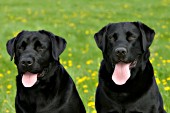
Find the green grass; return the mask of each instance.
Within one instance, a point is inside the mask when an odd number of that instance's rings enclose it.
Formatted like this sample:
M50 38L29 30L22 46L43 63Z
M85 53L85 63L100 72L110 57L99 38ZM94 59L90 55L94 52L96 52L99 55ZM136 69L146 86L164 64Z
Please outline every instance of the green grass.
M169 102L170 98L170 26L170 18L169 14L170 8L169 6L170 2L169 0L148 0L144 1L140 0L84 0L38 0L14 0L1 0L0 7L0 26L0 74L0 113L15 113L14 104L14 100L16 91L15 80L15 76L17 75L16 68L13 62L10 62L10 58L6 51L6 44L7 40L13 37L22 30L35 30L44 29L52 32L55 34L65 38L68 43L66 49L60 57L64 66L72 77L75 82L81 97L86 107L87 113L95 113L94 104L94 97L98 78L97 74L102 56L101 51L97 47L94 41L93 35L96 32L108 23L126 21L141 21L146 24L152 28L156 31L155 39L151 47L151 60L153 64L155 71L155 76L156 76L160 91L163 96L165 107L168 113L170 112L170 106Z

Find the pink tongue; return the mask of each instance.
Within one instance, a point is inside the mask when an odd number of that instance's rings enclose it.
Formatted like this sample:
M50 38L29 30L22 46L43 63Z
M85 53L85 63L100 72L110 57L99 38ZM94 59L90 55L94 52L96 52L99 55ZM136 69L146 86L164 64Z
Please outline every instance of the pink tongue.
M26 72L24 75L23 73L22 82L25 87L31 87L36 83L37 79L37 74L29 73L31 72Z
M118 85L122 85L126 83L126 82L130 77L130 68L129 70L130 63L126 64L126 63L121 62L117 64L116 63L115 68L112 76L112 80Z

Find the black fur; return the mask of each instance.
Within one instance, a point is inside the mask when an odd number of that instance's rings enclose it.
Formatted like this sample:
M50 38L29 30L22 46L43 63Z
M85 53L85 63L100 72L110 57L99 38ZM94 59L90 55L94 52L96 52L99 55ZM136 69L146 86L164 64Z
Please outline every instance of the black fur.
M83 104L79 96L74 83L69 75L59 61L59 56L64 50L66 46L66 41L62 38L42 29L41 31L23 31L18 34L18 36L12 39L7 42L7 50L12 60L14 56L14 59L18 70L18 74L16 78L17 88L16 98L15 101L16 113L85 113L85 109ZM44 70L44 76L40 76L35 84L31 87L24 87L21 81L22 76L25 72L38 73L42 73Z
M150 28L144 24L140 22L122 22L120 23L115 23L109 24L101 29L98 33L96 33L94 37L98 47L100 48L103 54L103 60L102 60L99 72L99 82L96 93L96 97L95 104L97 113L167 113L164 111L162 98L155 80L153 68L149 60L150 53L149 48L154 38L155 32ZM116 64L120 62L129 63L133 62L137 61L136 65L130 69L131 76L124 85L119 85L115 84L112 80L112 74L114 70ZM124 51L121 54L116 52L118 48Z

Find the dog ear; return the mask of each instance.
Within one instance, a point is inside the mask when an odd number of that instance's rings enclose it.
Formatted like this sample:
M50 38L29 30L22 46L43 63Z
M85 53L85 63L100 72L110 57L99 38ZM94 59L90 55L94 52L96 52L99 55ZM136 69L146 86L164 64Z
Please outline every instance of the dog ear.
M142 37L141 36L142 40L143 51L147 51L151 44L154 38L155 34L154 30L150 28L146 25L140 22L135 22L136 25L137 23L137 25L140 30Z
M59 55L63 52L66 47L67 42L65 41L66 40L58 36L56 36L52 33L44 30L42 30L38 32L43 33L44 33L49 36L52 44L52 55L54 59L54 60L58 61L59 59Z
M15 54L15 46L17 39L21 36L24 31L19 32L21 33L17 33L19 34L15 37L7 41L6 46L7 51L8 53L11 57L11 61L12 61Z
M11 58L11 62L13 60L14 54L14 50L15 40L16 38L15 37L13 38L7 41L9 42L6 43L6 47L7 51Z
M62 38L58 36L54 36L56 37L51 37L52 47L52 55L55 60L58 60L59 59L59 55L63 52L66 47L66 43L65 39Z
M105 39L106 33L108 28L110 24L107 25L100 30L99 32L95 33L94 37L97 45L104 53L105 50L105 42L106 44Z

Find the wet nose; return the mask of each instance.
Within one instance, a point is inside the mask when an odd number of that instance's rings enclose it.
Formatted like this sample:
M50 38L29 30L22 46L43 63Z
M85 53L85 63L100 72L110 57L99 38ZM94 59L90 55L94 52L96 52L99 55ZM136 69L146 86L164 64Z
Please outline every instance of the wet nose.
M31 58L23 58L21 61L21 65L25 67L29 67L33 65L33 59Z
M120 48L116 48L115 51L116 55L119 57L124 57L127 53L127 49L123 47L118 47Z

